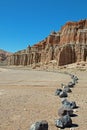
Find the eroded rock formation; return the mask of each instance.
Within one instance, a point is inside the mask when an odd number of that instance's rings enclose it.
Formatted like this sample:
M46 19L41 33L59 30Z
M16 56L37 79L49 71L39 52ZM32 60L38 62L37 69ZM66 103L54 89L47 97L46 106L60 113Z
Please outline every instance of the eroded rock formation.
M10 56L9 56L8 60L8 64L11 65L30 65L34 63L39 63L46 64L50 62L51 60L55 60L59 66L68 64L82 61L86 61L87 59L87 19L76 22L68 22L63 26L59 32L53 32L46 38L42 41L38 43L31 47L29 45L26 50L19 51Z
M0 65L7 65L8 63L7 59L8 57L9 56L13 53L8 52L4 50L0 49Z

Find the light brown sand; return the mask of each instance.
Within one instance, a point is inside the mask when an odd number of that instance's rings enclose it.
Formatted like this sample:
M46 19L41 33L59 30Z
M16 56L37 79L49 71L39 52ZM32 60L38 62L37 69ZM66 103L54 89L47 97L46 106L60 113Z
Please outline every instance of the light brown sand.
M55 96L55 91L57 88L61 88L61 83L67 83L71 80L69 76L65 74L59 73L47 72L41 71L14 69L6 69L0 68L0 130L29 130L31 124L37 121L42 120L47 120L49 124L49 130L55 130L57 129L54 124L55 119L59 118L58 117L57 111L61 106L61 100L60 98ZM69 94L68 99L71 101L76 101L76 102L79 107L76 113L78 116L72 118L74 124L78 124L78 127L75 127L76 130L86 130L87 128L87 85L87 72L70 70L70 72L76 73L76 74L79 78L79 82L72 91L73 91L72 94ZM68 130L69 128L65 129Z

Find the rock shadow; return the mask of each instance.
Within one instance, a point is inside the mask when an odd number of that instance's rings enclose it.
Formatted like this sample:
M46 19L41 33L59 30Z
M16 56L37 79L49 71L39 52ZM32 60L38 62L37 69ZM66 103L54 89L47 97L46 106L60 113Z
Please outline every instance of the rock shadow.
M79 115L76 114L72 114L71 117L77 117Z
M80 125L76 124L72 124L72 127L70 128L78 127Z
M76 124L73 123L72 126L68 126L63 128L59 128L61 129L72 128L76 128L80 125Z

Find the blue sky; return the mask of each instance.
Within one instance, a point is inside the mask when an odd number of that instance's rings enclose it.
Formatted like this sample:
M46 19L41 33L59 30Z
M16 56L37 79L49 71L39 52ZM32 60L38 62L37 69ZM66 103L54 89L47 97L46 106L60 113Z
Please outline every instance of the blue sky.
M68 21L77 21L81 19L86 19L87 17L87 0L0 0L0 49L3 49L12 52L16 52L16 51L24 49L30 44L31 46L36 43L42 40L49 35L51 31L57 31Z

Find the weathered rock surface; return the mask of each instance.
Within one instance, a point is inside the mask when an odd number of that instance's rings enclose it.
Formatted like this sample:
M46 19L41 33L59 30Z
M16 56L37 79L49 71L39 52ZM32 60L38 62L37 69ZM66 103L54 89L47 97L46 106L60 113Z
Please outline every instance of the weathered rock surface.
M61 89L57 89L55 93L55 96L59 96L61 98L67 97L68 96L67 92Z
M37 122L34 124L32 124L29 130L48 130L48 122L44 120L43 120L39 122Z
M62 102L63 107L66 109L72 109L77 108L76 103L75 101L70 102L66 99L65 98Z
M55 126L60 128L71 127L72 125L72 121L69 115L66 115L62 117L55 121Z
M5 51L1 49L0 50L0 63L2 63L6 61L8 56L12 55L11 54L10 52Z
M55 93L55 96L59 96L59 95L62 91L62 89L57 89Z
M68 95L66 91L62 91L61 93L60 91L59 97L62 98L69 96Z
M83 61L87 61L87 19L76 22L68 22L63 26L59 32L53 32L46 38L42 41L32 46L33 47L28 46L28 48L24 50L20 51L17 52L12 55L8 58L8 64L11 65L29 65L39 63L46 64L50 62L51 60L55 60L56 61L58 66L64 65L77 62Z
M73 110L71 109L66 108L62 107L58 110L58 114L61 118L62 117L66 115L72 116L73 114Z
M72 92L72 91L69 87L65 86L67 87L64 87L63 91L67 92L68 93Z

